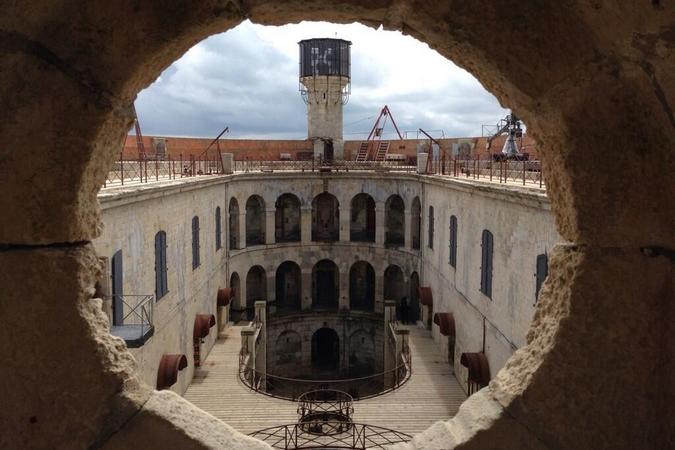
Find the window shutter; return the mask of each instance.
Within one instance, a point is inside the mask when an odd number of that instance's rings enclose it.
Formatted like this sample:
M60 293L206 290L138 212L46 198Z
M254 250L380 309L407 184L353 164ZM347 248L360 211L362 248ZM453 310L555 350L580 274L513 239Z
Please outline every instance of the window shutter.
M449 263L452 267L456 267L457 251L457 218L453 214L450 218L450 233L449 256Z
M493 261L493 238L492 234L488 230L487 235L488 237L487 242L487 255L486 260L487 264L486 279L486 295L491 298L492 288L492 283Z
M481 291L487 296L491 298L491 294L493 261L493 237L491 232L487 230L483 230L481 247L482 245L481 258Z
M162 297L162 278L163 264L161 255L162 253L162 246L161 231L157 233L156 232L154 244L155 242L155 298L156 300Z
M168 272L167 253L166 232L162 231L161 240L161 248L162 270L162 295L168 294Z

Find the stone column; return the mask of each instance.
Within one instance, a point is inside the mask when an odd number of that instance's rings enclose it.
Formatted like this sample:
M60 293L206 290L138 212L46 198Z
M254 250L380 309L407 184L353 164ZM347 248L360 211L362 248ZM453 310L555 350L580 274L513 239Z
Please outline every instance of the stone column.
M242 212L241 208L238 215L239 225L239 240L237 248L240 249L246 249L246 215L245 208Z
M351 212L351 208L346 206L344 207L340 206L339 223L339 238L340 242L350 242L350 230Z
M270 244L274 244L275 242L276 210L273 208L271 209L266 209L265 214L265 243L269 245Z
M407 249L412 249L412 215L410 209L406 209L404 213L404 247Z
M385 221L385 212L386 208L384 202L376 202L375 213L376 227L375 240L376 244L380 245L384 245L385 241L386 224Z
M308 267L301 267L301 310L310 310L312 306L312 266Z
M311 235L312 228L312 210L311 205L305 206L301 208L301 240L302 244L310 244L312 241L312 233Z

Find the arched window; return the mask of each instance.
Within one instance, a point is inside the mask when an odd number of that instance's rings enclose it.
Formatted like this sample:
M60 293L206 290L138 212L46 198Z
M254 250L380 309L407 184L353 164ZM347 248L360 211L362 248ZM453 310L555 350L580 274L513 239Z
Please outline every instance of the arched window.
M350 241L359 242L375 242L376 219L375 218L375 202L371 196L364 193L355 195L351 202Z
M325 258L314 265L312 273L312 307L316 309L337 309L339 296L339 272L335 263Z
M413 272L410 277L409 296L410 300L409 307L409 318L412 323L416 323L419 319L420 315L419 288L420 287L419 276L417 272Z
M374 311L375 295L375 273L372 265L365 261L358 261L351 266L349 275L350 291L350 309L355 310L370 311Z
M450 265L454 268L456 268L457 252L457 232L458 228L457 221L457 216L451 215L449 223L449 250L448 261Z
M247 200L246 207L246 247L265 244L265 202L259 195L253 195Z
M396 318L404 323L411 322L410 313L411 299L407 298L404 276L401 268L396 265L389 265L384 272L384 300L394 300L396 303Z
M421 232L421 203L419 197L415 197L412 202L411 215L411 226L412 249L416 250L420 250Z
M392 195L387 200L385 206L385 220L386 224L385 245L395 247L399 247L404 245L405 235L405 208L403 200L399 195Z
M240 239L239 230L239 208L238 201L234 197L230 199L228 211L229 229L229 245L231 250L239 248Z
M255 313L255 301L267 300L267 282L265 269L258 265L257 265L250 268L247 274L246 283L246 309L244 317L248 320L253 320Z
M491 232L487 230L483 230L482 234L481 251L482 255L481 260L481 292L491 299L492 289L493 252L493 236Z
M548 257L546 253L537 255L536 260L536 271L535 275L536 279L535 298L535 304L538 299L539 292L547 276L548 272Z
M237 322L241 320L243 309L241 303L241 299L240 278L237 272L233 272L230 277L230 287L233 291L233 297L231 301L230 307L231 317L233 322Z
M287 193L280 196L277 200L275 206L275 242L279 243L286 242L295 242L300 241L301 235L301 227L300 223L301 219L300 202L296 195Z
M216 251L217 251L222 248L221 237L222 232L221 227L221 211L220 207L216 207L215 214L215 239Z
M330 242L339 240L339 203L336 197L327 192L325 192L316 196L312 202L312 241Z
M167 247L166 240L166 235L165 231L158 231L155 236L155 299L158 300L168 293L167 266L166 251Z
M434 237L434 210L433 206L429 206L428 213L428 247L429 249L433 249Z
M277 268L275 280L276 288L276 300L277 312L296 311L300 309L301 303L301 271L299 266L295 262L289 261L285 261Z
M200 241L199 230L200 232L199 223L199 216L194 216L192 220L192 266L193 270L200 266Z

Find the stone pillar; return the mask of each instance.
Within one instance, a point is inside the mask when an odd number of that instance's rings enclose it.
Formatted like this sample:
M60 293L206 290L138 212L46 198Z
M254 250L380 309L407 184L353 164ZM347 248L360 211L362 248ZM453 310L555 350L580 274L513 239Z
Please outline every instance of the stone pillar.
M242 212L241 208L238 215L239 225L239 240L237 248L240 249L246 249L246 215L245 208Z
M312 241L312 210L311 205L307 206L303 206L301 209L301 240L302 244L310 244Z
M412 215L410 209L406 209L404 213L404 247L407 249L412 249Z
M275 243L276 211L275 209L266 209L265 214L265 243L269 245Z
M386 208L384 202L376 202L375 213L375 219L376 227L375 240L376 244L380 245L384 245L385 241L386 224L385 221L385 212Z
M260 328L260 336L255 343L255 365L256 369L261 375L266 373L267 338L266 333L266 306L267 301L255 301L255 326ZM261 384L263 390L266 382L262 380Z
M350 232L351 212L351 208L346 206L345 207L341 206L339 216L339 238L340 242L350 242ZM347 202L343 202L342 204Z
M312 266L308 267L301 267L301 310L310 310L312 306Z

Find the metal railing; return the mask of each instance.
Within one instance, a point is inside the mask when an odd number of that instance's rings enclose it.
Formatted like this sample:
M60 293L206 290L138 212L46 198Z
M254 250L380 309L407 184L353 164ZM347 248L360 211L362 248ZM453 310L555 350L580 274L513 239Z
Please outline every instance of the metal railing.
M411 355L407 346L401 353L398 359L399 363L395 368L382 372L366 376L344 379L326 379L316 380L285 377L259 371L252 368L250 356L242 349L239 355L239 375L242 382L252 390L273 397L295 401L303 394L309 391L324 390L333 390L346 392L355 400L360 400L377 396L396 390L408 381L411 375Z
M417 170L416 166L404 164L396 161L384 161L380 162L372 161L361 162L345 160L322 161L322 160L311 159L309 160L287 160L275 161L253 160L234 160L234 172L283 172L288 171L311 172L323 172L327 171L336 172L363 171L385 171L406 172L411 173Z
M122 308L122 314L120 319L113 321L113 325L111 329L112 334L122 337L128 343L141 345L151 334L153 330L154 294L143 294L137 295L129 294L127 295L114 295L109 297L115 304L113 314L116 314L116 308Z
M358 423L339 421L323 421L315 423L315 428L308 429L300 423L291 424L268 428L254 432L250 436L264 441L274 448L281 449L359 449L363 450L372 448L383 449L392 444L406 442L412 439L410 435L387 428Z
M319 390L303 393L298 399L298 407L297 411L300 417L298 422L305 423L311 423L318 420L327 421L334 421L339 420L346 421L350 421L354 410L352 396L342 391L328 390Z
M427 169L430 174L442 175L453 177L488 181L502 183L516 183L544 188L541 164L539 160L519 160L489 159L478 157L468 159L446 158L437 158L429 162Z

